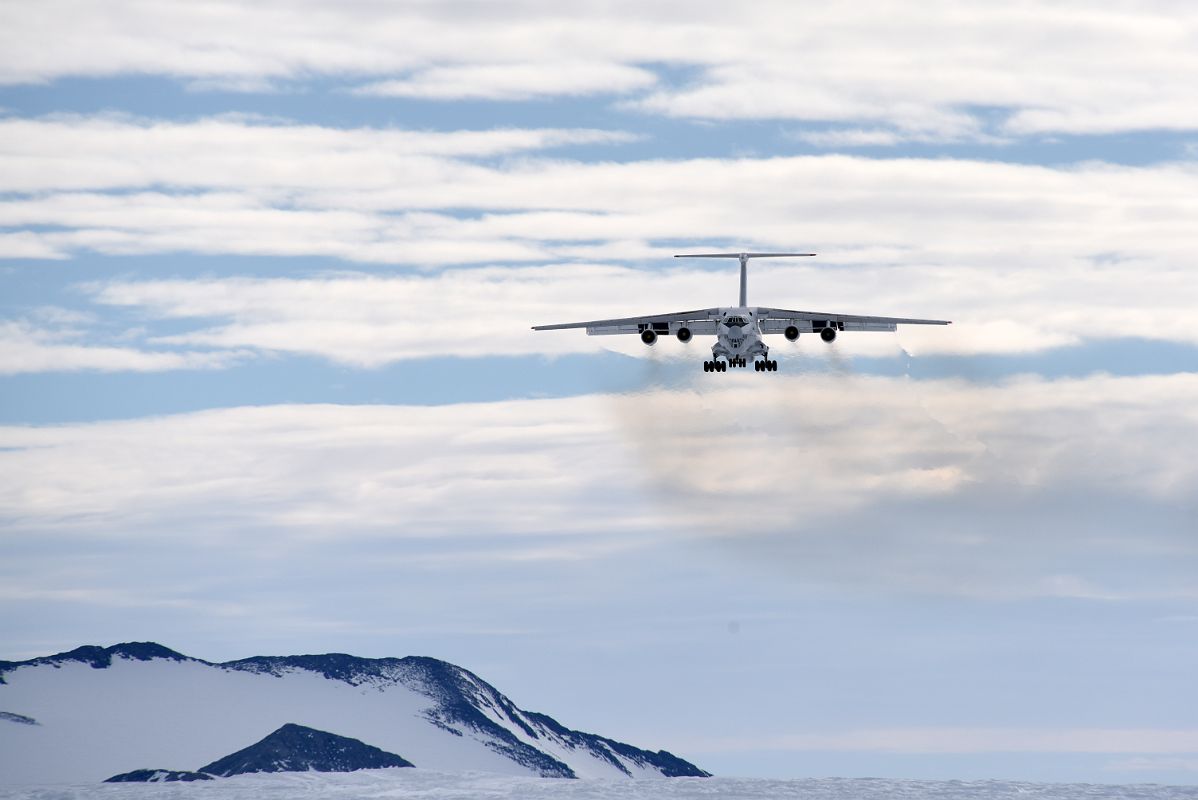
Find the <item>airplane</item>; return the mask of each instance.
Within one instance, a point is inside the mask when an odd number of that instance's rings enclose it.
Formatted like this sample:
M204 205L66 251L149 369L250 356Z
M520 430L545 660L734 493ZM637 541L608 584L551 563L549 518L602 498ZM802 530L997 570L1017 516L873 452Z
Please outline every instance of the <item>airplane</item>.
M811 257L815 253L789 253L742 252L679 254L675 258L736 258L740 264L740 289L738 306L632 317L537 326L531 328L536 331L585 328L587 335L638 334L644 345L653 346L660 336L672 334L686 344L696 335L716 335L716 341L712 348L712 359L703 363L704 372L726 372L728 368L745 368L751 359L757 372L778 371L778 362L769 358L769 348L763 340L764 334L782 334L788 341L795 342L803 332L818 333L824 342L833 342L840 331L896 331L899 324L948 325L951 321L826 313L747 306L747 261L754 258Z

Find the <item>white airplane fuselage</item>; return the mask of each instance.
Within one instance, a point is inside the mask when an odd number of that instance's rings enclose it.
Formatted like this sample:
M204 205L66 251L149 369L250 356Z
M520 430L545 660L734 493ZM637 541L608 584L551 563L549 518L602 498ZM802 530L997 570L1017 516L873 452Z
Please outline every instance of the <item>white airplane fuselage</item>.
M769 349L763 342L756 308L746 307L720 308L721 317L716 329L716 342L712 348L713 357L726 359L739 358L750 360L758 356L765 357Z

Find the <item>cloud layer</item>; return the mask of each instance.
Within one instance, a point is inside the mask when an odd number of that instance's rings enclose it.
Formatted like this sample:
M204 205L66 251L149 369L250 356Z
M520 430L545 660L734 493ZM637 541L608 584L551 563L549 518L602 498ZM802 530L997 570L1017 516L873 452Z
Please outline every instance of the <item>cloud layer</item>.
M672 3L617 2L567 10L543 0L507 4L502 14L475 0L435 3L356 3L332 8L318 2L147 6L128 0L93 9L60 1L9 6L0 19L0 83L37 82L64 77L160 74L195 80L199 86L258 90L315 75L336 77L365 92L417 98L502 100L597 93L620 96L631 106L649 113L708 119L740 117L836 122L907 135L951 139L984 136L988 122L979 109L1001 109L1011 115L997 127L1007 135L1065 132L1198 128L1198 115L1187 88L1198 82L1198 61L1192 43L1198 20L1191 7L1172 2L1013 4L952 0L912 6L893 0L842 8L816 3L764 2L741 8L718 2L687 3L684 14Z
M202 531L207 546L264 548L332 536L344 544L377 537L444 543L458 560L470 558L468 540L552 535L559 546L551 554L523 553L514 538L504 557L601 558L605 550L653 547L665 536L727 549L729 556L799 573L807 583L844 582L908 591L1006 597L1044 596L1113 599L1198 597L1191 566L1198 553L1179 520L1192 513L1198 475L1185 443L1198 430L1198 380L1193 376L1045 381L1025 379L985 388L961 383L812 375L786 379L746 396L749 377L722 388L704 386L617 396L431 407L289 406L232 409L132 421L0 430L0 465L11 478L0 490L0 513L13 540L51 530L92 539L185 541ZM1150 583L1138 580L1142 570L1156 570ZM1127 517L1139 515L1145 525L1127 527Z
M917 352L1023 352L1114 336L1198 343L1189 259L1198 244L1191 221L1198 213L1198 174L1188 163L1128 168L1095 163L1059 168L961 160L878 160L838 156L591 162L543 158L544 147L626 143L629 133L578 129L547 129L443 132L329 128L226 119L179 123L86 117L0 121L0 176L14 191L0 201L0 221L12 258L65 258L88 253L162 255L162 271L173 272L168 253L324 257L431 271L454 264L575 261L573 266L329 278L120 282L92 289L101 303L136 308L154 318L216 317L220 324L176 336L167 343L311 353L358 365L377 365L412 356L575 352L600 346L578 334L530 336L528 324L718 306L734 296L724 274L666 269L635 271L612 262L664 265L678 243L702 239L723 246L804 247L820 252L819 266L754 266L750 301L799 309L951 318L959 325L949 333L912 331L902 341ZM446 327L439 328L399 311L431 297ZM53 363L19 353L6 363ZM9 328L8 349L20 348Z

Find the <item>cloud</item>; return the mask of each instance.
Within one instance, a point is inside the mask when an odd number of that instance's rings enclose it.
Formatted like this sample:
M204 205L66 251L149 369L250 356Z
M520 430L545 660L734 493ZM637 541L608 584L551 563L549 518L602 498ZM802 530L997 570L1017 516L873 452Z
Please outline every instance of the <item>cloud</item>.
M1119 772L1162 772L1169 771L1198 772L1198 758L1173 758L1141 756L1113 761L1104 767L1104 771Z
M1088 753L1105 754L1128 753L1198 753L1198 729L1113 729L1091 728L1051 729L929 727L925 728L893 728L839 732L793 734L764 738L741 738L689 743L686 750L693 752L730 752L760 750L926 754L1009 753ZM1113 764L1109 769L1141 769L1178 768L1176 764L1193 763L1183 759L1134 759Z
M1011 111L1010 134L1196 128L1198 119L1188 91L1198 73L1190 44L1198 19L1185 4L1056 3L1050 9L957 0L918 7L892 0L841 8L815 3L762 2L744 9L717 2L691 2L682 15L673 3L615 2L568 10L544 0L508 4L501 15L472 0L439 3L349 4L333 8L315 1L221 6L218 14L206 8L172 4L149 8L128 0L89 10L62 0L6 8L0 30L0 83L48 81L67 76L172 75L203 85L259 88L318 75L360 81L365 90L412 97L505 99L616 93L644 112L700 119L794 119L916 129L942 136L985 126L976 108Z
M891 146L909 140L896 131L881 129L858 129L842 129L801 131L794 133L794 138L821 147L860 147Z
M520 100L538 97L606 93L618 94L652 86L656 80L656 74L645 69L614 63L594 63L563 61L541 63L457 65L420 70L407 79L382 81L355 88L355 94L445 100L476 99L494 100Z
M61 115L42 119L0 118L0 170L7 192L32 192L169 186L189 188L265 188L382 189L398 183L410 185L431 178L457 176L442 172L456 164L463 178L470 171L467 164L444 159L472 159L501 156L578 144L619 144L636 138L625 131L557 128L427 131L386 128L344 128L272 123L237 117L208 118L193 122L173 122L113 116Z
M932 131L920 130L904 130L897 128L834 128L815 130L800 130L790 134L791 138L822 148L833 149L838 148L889 147L904 143L935 143L958 142L965 140L995 144L1009 143L1009 139L983 133L974 126L969 126L968 130L941 129Z
M83 588L63 588L47 589L37 581L22 582L19 578L0 587L0 602L11 604L22 602L45 603L63 603L120 609L137 609L145 605L145 597L142 592L129 587ZM155 605L166 608L200 610L211 615L229 617L247 616L250 612L242 605L229 602L191 600L158 596L155 601Z
M578 432L579 420L563 403L541 406L538 419L506 405L420 408L289 406L220 410L163 419L37 429L6 428L1 458L18 459L32 470L23 489L10 484L0 505L29 524L55 517L55 526L131 531L145 523L158 536L161 522L173 518L184 530L222 520L231 533L246 526L305 537L372 535L432 537L468 532L483 534L554 532L563 536L595 527L585 520L596 517L605 499L581 496L580 488L615 469L611 454L591 453L609 461L592 463L586 473L555 471L565 443L542 445L528 433ZM603 527L610 532L628 526L614 520ZM535 500L529 490L540 485L545 499ZM330 471L331 459L345 464ZM470 504L453 501L470 496ZM218 457L214 448L229 450Z
M69 249L56 246L44 237L29 231L20 231L16 232L0 232L0 258L9 259L30 259L35 260L66 259L70 257Z
M1193 440L1196 376L1048 381L1025 379L988 387L960 383L807 375L748 390L748 381L624 395L425 407L347 406L275 406L218 410L160 418L45 427L0 427L0 466L10 478L0 489L0 515L10 536L19 538L50 530L87 539L184 542L200 534L208 547L270 551L286 542L361 541L458 542L454 552L521 539L520 560L595 559L672 539L714 549L748 568L783 573L808 585L843 584L887 591L993 598L1047 597L1109 602L1198 596L1188 523L1198 475L1185 443Z
M118 347L75 342L80 333L35 327L24 321L0 321L0 376L27 373L72 371L131 372L149 372L188 369L210 369L227 367L243 359L247 353L228 350L202 352L190 351L153 351L129 347Z

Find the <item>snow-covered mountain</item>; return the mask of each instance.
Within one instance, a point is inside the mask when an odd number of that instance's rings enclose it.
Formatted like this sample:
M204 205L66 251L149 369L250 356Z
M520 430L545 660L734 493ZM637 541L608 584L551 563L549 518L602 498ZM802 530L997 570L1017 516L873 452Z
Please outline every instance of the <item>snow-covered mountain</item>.
M369 659L340 654L250 658L218 664L188 657L154 643L128 643L107 647L87 646L62 654L20 662L0 662L0 782L9 784L101 781L113 775L141 769L192 770L249 746L288 723L353 739L404 758L419 768L448 772L478 771L551 777L600 777L707 776L700 768L665 751L651 752L600 736L568 729L546 715L519 710L509 699L470 671L429 657Z

